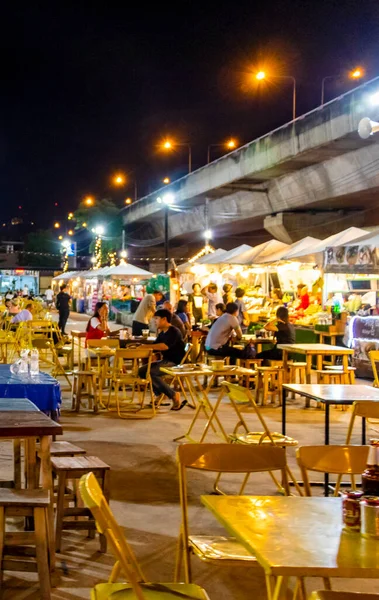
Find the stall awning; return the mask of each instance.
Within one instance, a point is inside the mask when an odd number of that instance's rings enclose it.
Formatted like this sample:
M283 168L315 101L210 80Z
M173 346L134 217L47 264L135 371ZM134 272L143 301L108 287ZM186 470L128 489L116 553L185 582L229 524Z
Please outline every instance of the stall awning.
M81 272L80 271L76 271L72 272L66 271L68 272L63 272L59 275L54 277L53 280L67 280L72 279L76 277L81 276Z
M228 252L221 248L220 248L218 249L217 249L212 253L207 254L202 256L201 258L196 261L196 264L214 264L212 260L219 257L222 255L226 252ZM218 262L217 260L216 263ZM190 263L193 264L195 263Z
M124 263L117 266L108 267L101 270L104 271L101 275L104 277L120 277L146 279L152 278L154 274L139 267L128 263Z
M333 235L323 240L311 248L306 249L294 253L291 258L296 259L301 259L302 262L315 262L321 263L323 259L323 254L326 248L347 244L358 239L367 234L366 230L354 227L351 227L341 232Z
M243 244L229 251L225 251L225 252L216 256L213 253L210 258L206 263L207 264L229 264L233 258L237 257L241 255L247 251L252 249L252 247L246 244ZM198 261L201 264L206 264L204 262Z
M229 260L229 264L248 265L254 264L259 258L263 258L275 252L289 248L289 245L284 243L277 240L271 240L252 248L251 247L244 252L234 257Z
M273 263L281 261L290 260L293 256L295 254L300 251L307 250L311 251L312 248L321 241L320 239L311 237L312 236L307 236L300 241L295 242L288 247L271 254L260 257L255 261L260 264L265 263Z

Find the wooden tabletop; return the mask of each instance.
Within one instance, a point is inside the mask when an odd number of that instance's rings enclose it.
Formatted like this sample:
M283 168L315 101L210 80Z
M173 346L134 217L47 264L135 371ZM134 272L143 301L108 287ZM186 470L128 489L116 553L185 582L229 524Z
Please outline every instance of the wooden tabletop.
M344 403L351 404L356 401L379 401L379 388L375 388L367 385L340 385L336 384L332 385L294 384L282 384L285 389L313 399L321 402L334 404L342 404Z
M39 411L38 407L32 402L26 398L0 398L0 411L23 411L34 412Z
M290 352L302 353L307 354L328 354L341 355L345 354L352 355L354 352L354 350L348 348L326 344L310 343L306 343L302 344L278 344L277 348L283 350Z
M379 578L379 540L361 538L359 532L347 532L342 529L342 498L247 496L202 496L202 502L209 509L231 534L237 538L249 551L255 555L267 574L295 576L318 577Z
M192 368L188 368L188 365L182 365L184 366L170 367L162 367L161 371L171 376L205 376L209 377L213 375L219 376L240 375L254 375L257 371L238 366L227 366L222 369L214 370L207 366L201 367Z
M54 435L59 435L63 433L61 425L57 423L40 411L36 412L22 411L5 411L1 412L0 425L0 438L8 437L13 439L27 437L36 437Z

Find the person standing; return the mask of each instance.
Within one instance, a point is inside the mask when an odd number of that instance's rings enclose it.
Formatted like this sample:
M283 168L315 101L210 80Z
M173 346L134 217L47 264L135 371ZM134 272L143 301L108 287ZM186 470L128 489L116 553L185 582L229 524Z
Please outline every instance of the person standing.
M222 302L226 305L234 301L233 294L233 288L232 284L228 283L227 283L223 285L223 291L224 293L222 297Z
M48 308L50 308L53 302L54 294L53 290L50 288L48 288L45 292L46 303Z
M222 299L218 291L218 286L214 283L210 283L209 285L203 288L202 293L208 300L208 317L212 320L217 317L216 310L216 306L218 303L222 303Z
M60 291L57 295L56 302L56 307L59 313L59 319L58 326L62 333L62 335L66 335L65 329L68 318L69 317L70 309L71 296L67 292L67 284L61 284Z
M158 290L154 290L151 294L146 294L140 303L134 315L132 326L132 336L141 336L143 330L149 329L149 323L156 311L156 307L157 303L163 298L162 292Z
M246 308L246 306L243 300L245 294L245 290L241 287L237 287L235 291L236 298L235 302L238 306L238 314L237 316L242 332L246 333L249 323L249 317Z
M192 292L189 296L189 302L191 303L192 307L191 311L196 324L197 323L201 322L204 317L203 313L204 297L201 291L201 287L199 283L194 283L192 286Z

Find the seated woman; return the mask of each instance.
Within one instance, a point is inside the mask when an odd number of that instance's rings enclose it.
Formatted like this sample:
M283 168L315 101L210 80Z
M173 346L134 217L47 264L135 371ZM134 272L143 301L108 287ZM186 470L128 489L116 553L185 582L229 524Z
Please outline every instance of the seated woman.
M290 344L295 343L295 328L289 321L288 309L283 306L279 306L276 312L276 318L268 322L265 327L266 331L275 332L276 342L274 347L257 354L256 358L267 360L282 360L282 350L276 347L279 344Z
M95 311L93 316L88 322L86 329L86 340L93 340L100 339L107 336L111 334L108 324L108 319L109 311L108 306L106 302L97 302L95 306Z
M181 320L182 321L187 332L187 335L192 330L190 322L188 315L187 307L188 303L187 300L179 300L177 307L176 314Z
M14 315L11 320L11 324L23 322L30 321L33 319L32 311L33 307L33 303L28 303L26 304L24 309L21 310L17 301L11 301L11 303L15 308L16 312L11 311Z

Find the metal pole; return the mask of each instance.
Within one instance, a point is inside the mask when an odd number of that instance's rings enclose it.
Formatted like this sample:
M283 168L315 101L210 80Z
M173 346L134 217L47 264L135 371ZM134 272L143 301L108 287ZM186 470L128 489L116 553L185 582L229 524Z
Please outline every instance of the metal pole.
M168 273L169 269L169 241L168 222L168 218L169 208L167 204L165 205L164 220L164 235L165 241L164 239L165 249L165 273Z
M210 155L211 147L212 146L208 145L207 154L207 164L211 163L210 162Z
M293 120L297 119L296 118L296 81L294 77L293 79Z
M324 104L325 88L325 82L326 78L325 76L322 80L321 89L321 106L325 105Z
M134 176L134 200L135 202L138 198L137 183L137 181L136 176Z
M188 173L191 173L192 167L192 154L191 147L189 144L188 149L189 150L188 157Z

